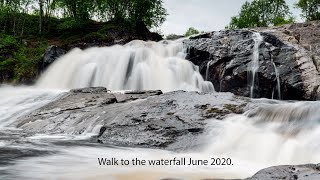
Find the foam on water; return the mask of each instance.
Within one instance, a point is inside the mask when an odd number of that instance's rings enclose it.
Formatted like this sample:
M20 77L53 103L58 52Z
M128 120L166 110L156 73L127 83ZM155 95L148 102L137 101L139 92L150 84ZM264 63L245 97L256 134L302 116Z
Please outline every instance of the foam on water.
M204 80L199 72L199 68L189 61L185 60L186 53L181 40L175 41L147 42L136 40L122 46L118 45L110 47L92 48L86 50L74 49L66 55L62 57L53 64L49 68L38 81L37 86L43 88L58 88L67 89L97 86L103 86L113 91L118 90L161 90L165 92L177 90L197 91L208 92L214 92L213 84Z
M30 87L20 87L2 86L0 89L0 128L6 127L12 123L16 121L17 118L34 110L52 101L64 92L60 90L43 90Z

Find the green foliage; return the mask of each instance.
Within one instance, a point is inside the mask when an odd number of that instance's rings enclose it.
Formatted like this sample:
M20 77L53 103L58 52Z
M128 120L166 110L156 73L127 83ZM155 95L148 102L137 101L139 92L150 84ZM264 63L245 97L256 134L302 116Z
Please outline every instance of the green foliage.
M226 27L230 29L239 28L247 28L262 27L266 27L271 25L275 26L294 22L294 20L291 15L289 8L285 1L286 0L254 0L251 2L245 2L241 8L239 15L231 18L230 26Z
M192 27L190 27L185 34L186 37L197 34L201 33L198 31L198 30Z
M136 24L142 22L149 28L158 27L164 22L167 15L167 11L163 6L163 0L106 0L108 1L102 0L97 0L96 3L98 16L104 19L117 21L121 21L128 20Z
M273 25L276 26L280 26L286 24L294 23L294 18L292 17L288 17L290 18L286 19L282 17L276 17L273 22Z
M320 0L299 0L295 7L297 7L301 9L304 17L309 21L318 20L320 20Z
M87 42L112 42L115 37L130 34L138 36L147 32L147 28L155 28L160 26L165 20L167 13L163 6L163 0L64 0L0 0L0 83L4 80L11 80L18 81L32 79L37 75L38 69L38 65L47 46L48 42L62 46L66 46L70 43Z
M39 63L44 53L48 43L37 43L32 45L32 47L27 47L21 43L18 39L10 35L0 34L0 76L9 75L11 79L8 79L14 81L29 80L33 79L37 74L38 63Z
M57 6L56 7L66 10L64 12L67 17L71 17L78 21L90 19L94 10L95 6L94 1L90 0L56 0L56 2L55 2Z
M80 28L83 26L84 22L78 21L72 18L67 18L65 19L60 23L57 25L57 30L64 31L64 30L68 30Z
M3 35L1 35L0 50L2 50L6 48L11 48L15 46L17 42L16 41L15 37L8 35L1 34Z
M24 34L25 27L28 23L28 20L26 16L21 16L21 14L38 16L36 19L37 24L33 28L35 33L43 35L50 32L51 26L51 19L64 19L58 27L59 30L74 29L85 25L88 20L93 19L100 21L108 21L112 20L121 23L125 21L130 21L138 26L142 23L149 28L158 27L164 22L167 15L167 11L163 6L163 0L83 0L0 0L0 24L3 32L15 35Z

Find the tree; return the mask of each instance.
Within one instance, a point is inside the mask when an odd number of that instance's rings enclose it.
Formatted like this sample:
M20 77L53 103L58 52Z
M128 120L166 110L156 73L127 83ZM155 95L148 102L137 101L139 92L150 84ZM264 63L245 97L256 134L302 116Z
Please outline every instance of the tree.
M43 0L39 0L39 34L42 34L43 18L44 11L43 10L43 4L44 6Z
M68 16L78 20L86 20L90 19L95 7L93 1L89 0L56 0L58 7L65 9Z
M76 28L86 24L90 19L101 21L117 20L115 21L120 25L126 23L138 27L157 28L164 22L167 14L166 10L163 6L163 0L87 0L0 0L0 15L1 27L5 33L9 31L14 35L16 35L18 30L22 29L20 34L23 34L23 28L19 27L21 24L25 25L26 16L20 15L24 13L31 13L38 16L38 34L45 34L45 27L50 27L50 17L54 16L58 18L63 18L62 23L58 25L59 29L63 29Z
M289 10L289 8L285 1L286 0L255 0L251 2L245 2L241 8L239 15L231 18L231 24L226 28L247 28L260 27L264 27L272 25L280 25L290 23L294 21Z
M166 10L163 6L163 1L161 0L129 0L128 15L130 20L136 23L138 23L143 22L146 26L150 28L153 27L159 27L165 20L167 15L167 11Z
M190 27L185 34L186 37L197 34L201 33L198 31L198 30L193 27Z
M320 20L320 0L299 0L297 4L296 3L296 7L300 8L302 10L303 16L304 17L309 21L318 20Z
M155 27L159 27L166 19L167 13L166 9L163 6L163 0L96 0L96 4L98 11L99 16L103 17L109 20L127 20L132 22L136 24L140 24L143 23L149 28Z

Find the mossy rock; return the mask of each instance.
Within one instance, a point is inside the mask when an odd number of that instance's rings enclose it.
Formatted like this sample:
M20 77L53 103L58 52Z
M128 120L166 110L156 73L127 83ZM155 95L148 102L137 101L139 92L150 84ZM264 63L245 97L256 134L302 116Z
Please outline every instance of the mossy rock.
M225 103L224 108L232 112L233 113L238 114L242 114L243 112L243 106L245 105L240 105L230 104L226 104Z

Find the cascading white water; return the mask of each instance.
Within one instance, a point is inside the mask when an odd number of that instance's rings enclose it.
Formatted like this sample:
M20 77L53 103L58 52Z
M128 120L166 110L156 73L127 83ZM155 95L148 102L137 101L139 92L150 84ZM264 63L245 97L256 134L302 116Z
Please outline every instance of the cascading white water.
M263 35L262 37L260 33L255 32L253 35L254 42L255 42L252 55L252 62L249 71L251 72L252 76L250 87L250 97L253 98L254 98L254 92L255 86L257 82L256 78L257 72L259 68L259 48L261 44L263 41Z
M56 99L59 95L63 93L63 91L47 90L43 90L32 88L22 87L18 87L2 86L0 89L0 128L6 127L15 122L17 118L34 110Z
M104 86L111 90L161 90L165 92L177 90L197 91L208 92L213 92L214 89L212 83L204 81L199 72L198 67L194 65L189 61L185 60L185 54L181 40L175 41L147 42L136 40L122 46L118 45L110 47L95 48L91 48L83 51L79 49L75 49L55 62L43 75L38 82L37 86L43 88L57 88L66 89L79 88L93 86Z
M206 75L205 80L208 81L209 71L210 66L213 61L211 60L209 61L208 61L206 69Z
M246 162L254 167L264 167L287 164L295 164L318 163L320 160L320 154L319 150L320 146L318 139L320 135L320 116L319 112L320 106L320 102L300 102L296 103L266 104L256 109L250 110L243 115L238 115L227 118L225 121L213 121L211 127L212 129L208 136L208 141L213 141L205 152L222 155L237 159L241 162Z
M223 121L219 120L212 120L205 136L198 140L202 140L208 144L204 149L191 153L178 153L161 150L149 149L112 148L104 147L87 146L65 147L61 149L59 153L55 153L45 157L37 157L24 160L19 160L13 165L6 168L7 172L13 174L16 179L39 179L49 175L54 179L106 179L123 180L127 179L152 180L164 179L170 177L196 180L210 178L222 179L229 178L246 178L251 176L258 171L269 166L289 164L297 164L318 163L320 160L320 142L317 140L320 135L320 114L318 112L320 108L320 102L305 102L289 103L274 101L270 103L263 100L256 100L260 102L260 107L251 109L242 115L231 116ZM182 158L207 159L222 157L228 157L232 159L234 166L190 166L186 165L182 166L135 166L131 165L127 166L99 166L97 160L100 157L123 159L132 159L137 158L145 160Z
M271 63L273 64L275 71L277 83L277 87L276 87L278 95L278 99L281 100L281 87L279 73L277 68L274 62Z
M169 177L186 179L225 178L245 178L251 176L260 169L275 165L292 164L319 163L320 159L318 136L320 136L320 102L305 102L291 103L275 101L263 103L257 102L266 100L255 100L260 108L249 107L250 110L242 115L231 116L222 121L212 119L206 135L203 139L199 136L199 141L203 140L209 146L192 153L179 153L150 149L137 149L106 147L93 145L67 146L52 144L45 142L47 149L54 149L58 151L45 156L32 157L24 159L16 158L13 164L0 169L4 169L17 179L41 179L46 176L55 179L114 179L118 180L127 179L160 179ZM83 51L77 49L63 57L52 66L39 81L37 86L47 88L61 88L65 89L90 86L105 86L112 90L127 89L160 89L167 91L181 89L190 90L209 91L213 90L212 84L204 81L195 66L185 60L181 42L156 43L150 42L135 41L124 46L116 46L105 48L94 48ZM65 91L43 90L34 88L0 87L0 129L14 123L18 117L52 101L61 95ZM235 166L223 167L211 166L207 167L197 166L184 166L180 167L170 166L110 166L100 167L97 162L98 157L111 157L131 159L135 158L146 159L171 159L175 157L183 157L197 159L209 159L213 157L231 157ZM251 71L253 76L251 91L253 97L256 75L259 65L259 47L263 39L258 32L255 36L255 44ZM37 135L24 138L36 144L44 136ZM84 127L94 129L94 122L80 121ZM0 147L7 147L7 141L0 140ZM280 78L274 63L278 83ZM107 113L112 114L112 108L118 108L114 105ZM11 142L11 147L16 148L15 142ZM277 89L280 90L280 82ZM38 149L40 146L33 145ZM71 132L74 124L70 128ZM48 137L53 138L48 133ZM4 175L0 173L0 178Z

